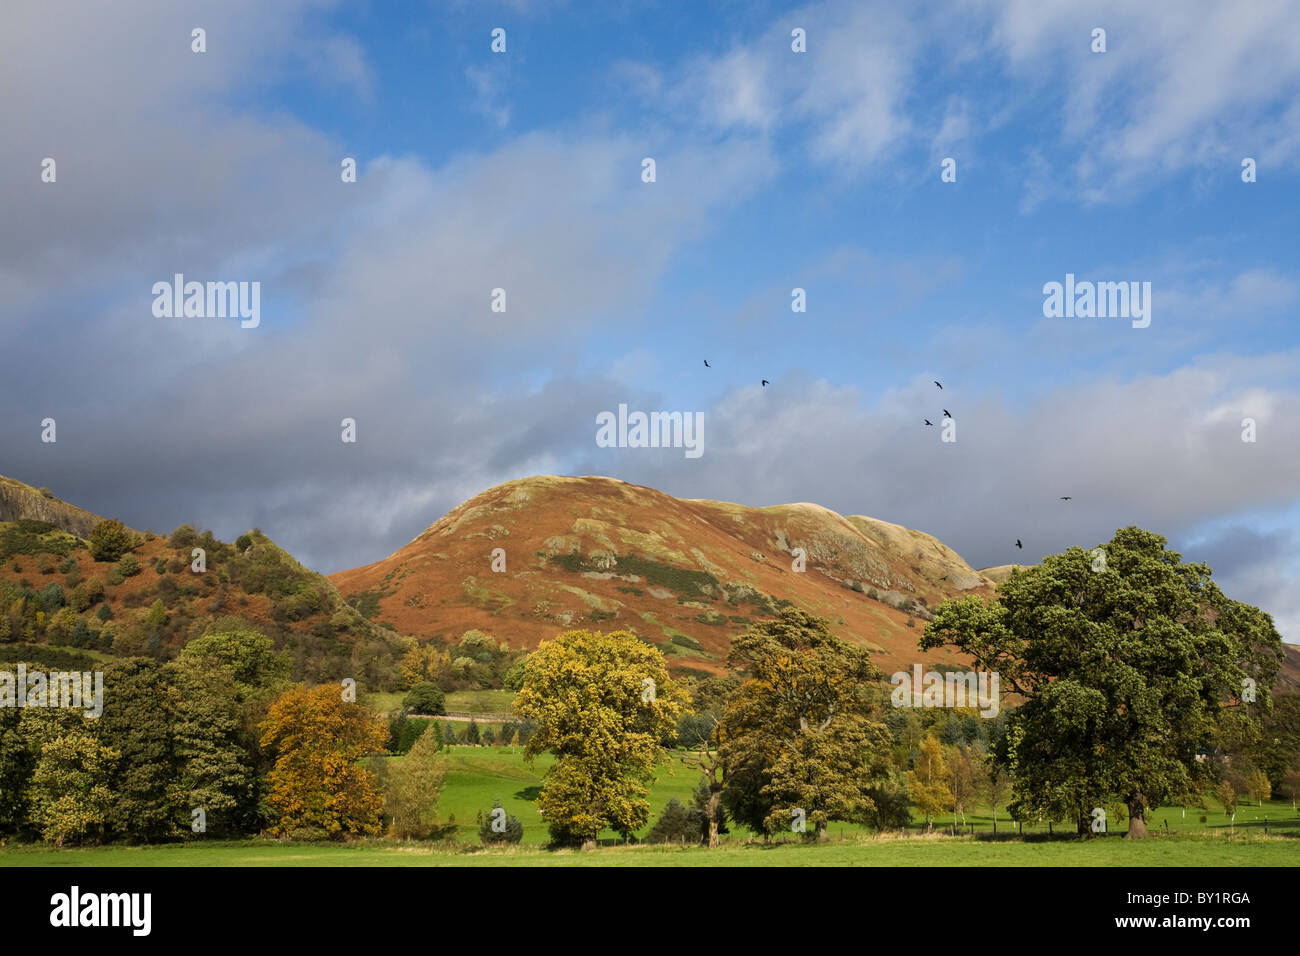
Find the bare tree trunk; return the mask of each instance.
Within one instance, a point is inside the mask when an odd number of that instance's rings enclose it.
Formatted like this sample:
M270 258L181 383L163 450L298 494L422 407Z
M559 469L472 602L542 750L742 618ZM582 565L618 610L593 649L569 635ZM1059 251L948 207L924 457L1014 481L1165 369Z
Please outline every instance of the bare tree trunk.
M1141 793L1132 795L1127 802L1129 813L1129 823L1126 839L1144 839L1147 835L1147 827L1145 819L1145 798Z

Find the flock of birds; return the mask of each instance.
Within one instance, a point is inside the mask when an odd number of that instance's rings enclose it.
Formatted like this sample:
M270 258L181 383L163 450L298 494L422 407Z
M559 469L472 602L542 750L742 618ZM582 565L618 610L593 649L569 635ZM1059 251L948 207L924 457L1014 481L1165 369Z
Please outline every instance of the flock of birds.
M942 410L944 420L951 420L953 415L945 408ZM1023 549L1022 540L1016 539L1015 546L1019 549ZM933 427L934 423L927 419L923 419L924 425ZM939 381L935 380L932 382L937 386L939 390L943 390L943 386ZM1072 500L1072 496L1061 496L1059 500L1066 501ZM761 384L764 388L770 383L767 379L762 379ZM712 368L707 359L703 359L705 367Z

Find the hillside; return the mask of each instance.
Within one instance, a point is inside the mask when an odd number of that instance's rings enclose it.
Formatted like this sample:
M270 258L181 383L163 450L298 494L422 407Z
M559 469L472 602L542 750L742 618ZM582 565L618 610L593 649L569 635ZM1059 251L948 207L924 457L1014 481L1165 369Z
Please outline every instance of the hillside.
M788 602L830 619L839 635L873 649L886 671L921 660L941 663L959 660L940 651L921 656L915 647L930 607L962 593L992 594L993 585L951 550L927 534L866 517L842 515L808 503L756 508L709 500L685 500L610 478L540 476L504 483L458 506L386 560L330 576L341 592L365 614L422 641L446 641L474 628L517 646L533 647L565 628L629 629L664 650L674 670L721 671L730 637ZM506 568L500 574L491 568L493 549L504 548ZM792 571L792 550L806 552L806 571Z
M55 499L47 514L61 523L32 517L34 504L45 496L18 481L0 481L15 520L0 521L0 643L56 649L60 652L120 656L142 654L166 659L212 626L252 626L272 637L277 647L289 653L294 678L321 681L351 676L371 688L393 687L402 640L349 607L326 578L305 568L261 533L254 530L231 545L183 526L168 538L137 534L135 547L116 561L94 561L81 532L69 532L63 527L84 528L82 515L97 522L95 516ZM190 565L195 547L205 551L206 570L197 574Z

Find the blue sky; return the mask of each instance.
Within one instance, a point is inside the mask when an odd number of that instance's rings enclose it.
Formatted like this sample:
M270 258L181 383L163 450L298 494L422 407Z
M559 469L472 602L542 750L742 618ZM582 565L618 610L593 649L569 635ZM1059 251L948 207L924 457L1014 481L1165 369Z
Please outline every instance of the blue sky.
M1225 3L629 3L613 13L574 3L229 3L15 4L0 42L3 198L11 224L0 246L0 346L5 357L0 471L155 531L189 521L229 538L257 524L313 567L329 572L383 558L462 500L500 481L535 473L607 474L676 494L764 505L802 499L927 530L981 568L1100 542L1130 522L1164 533L1189 557L1209 561L1229 593L1270 610L1287 639L1300 642L1300 407L1296 208L1300 200L1300 8L1283 2ZM173 275L262 282L262 324L152 317L148 289ZM595 414L621 404L705 414L705 454L595 447ZM1153 320L1043 318L1043 285L1069 273L1081 280L1151 282ZM40 419L58 419L58 444L40 443ZM948 407L958 440L942 444L937 425ZM357 444L338 441L343 416L358 420ZM359 182L341 183L338 163L352 156ZM507 289L506 314L487 308L494 287ZM791 288L806 289L807 313L790 312ZM207 53L190 51L191 28L207 30ZM57 182L39 181L45 156L58 159ZM1241 442L1242 418L1257 420L1257 442ZM640 181L644 156L656 158L656 183ZM1257 161L1258 182L1241 181L1242 158ZM957 182L940 181L943 158L957 160ZM490 52L495 27L506 29L507 52ZM806 30L807 53L791 51L793 28ZM1106 29L1106 53L1091 52L1094 27Z

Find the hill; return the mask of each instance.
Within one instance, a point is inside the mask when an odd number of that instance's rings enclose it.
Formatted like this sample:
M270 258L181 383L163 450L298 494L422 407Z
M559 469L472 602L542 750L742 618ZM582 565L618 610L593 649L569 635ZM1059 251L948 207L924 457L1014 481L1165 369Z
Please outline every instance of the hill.
M56 499L41 511L42 493L11 479L0 479L11 520L0 521L0 643L19 644L29 649L28 658L71 653L122 656L141 654L163 658L172 656L191 639L214 627L256 627L290 655L294 678L321 681L350 676L372 688L390 688L396 684L396 661L404 647L401 639L348 606L328 579L307 569L256 529L230 545L183 525L168 538L136 534L135 546L115 562L94 561L84 537L99 518ZM201 574L192 569L193 548L203 548L206 568Z
M332 575L331 580L363 614L422 641L447 641L472 628L530 648L565 628L628 629L663 649L673 670L722 671L730 637L787 602L830 619L838 634L872 649L886 671L910 666L919 660L956 663L958 658L937 651L922 656L916 647L921 627L938 601L964 593L992 594L993 583L932 536L864 516L842 516L818 505L805 503L754 508L718 501L678 499L653 489L608 478L539 476L508 482L484 492L449 512L400 550L378 563ZM493 551L504 549L505 571L493 572ZM805 571L793 570L794 549L804 549Z

